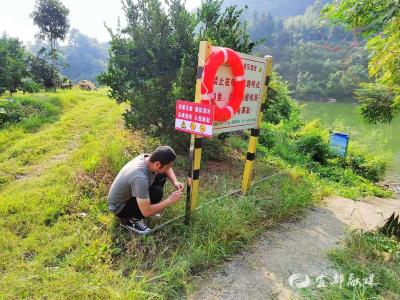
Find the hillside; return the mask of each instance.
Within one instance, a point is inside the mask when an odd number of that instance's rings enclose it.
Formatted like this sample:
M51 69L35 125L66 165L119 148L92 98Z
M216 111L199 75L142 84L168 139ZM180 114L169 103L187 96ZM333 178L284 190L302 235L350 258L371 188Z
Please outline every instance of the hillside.
M230 5L236 5L242 8L247 6L248 8L247 18L251 18L253 12L256 11L260 14L270 12L275 17L280 17L285 18L290 16L294 16L304 14L307 7L313 4L316 0L247 0L226 0L223 4L227 6ZM330 2L330 0L320 0L321 3L326 3Z

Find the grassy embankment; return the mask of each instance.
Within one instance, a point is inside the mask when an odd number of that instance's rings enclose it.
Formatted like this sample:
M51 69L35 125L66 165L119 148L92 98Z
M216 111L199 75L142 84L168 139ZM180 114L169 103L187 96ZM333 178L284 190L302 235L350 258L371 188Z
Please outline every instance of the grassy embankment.
M48 94L18 96L44 102L51 98L61 108L50 119L31 130L20 122L0 131L0 174L1 178L0 195L0 274L0 294L2 298L75 298L98 297L102 298L133 297L169 298L184 293L189 289L192 276L202 270L219 263L251 242L256 235L277 222L298 216L306 208L320 201L327 191L315 175L303 169L277 162L270 156L258 159L254 175L255 179L274 174L279 174L253 187L247 196L232 196L212 204L197 212L190 228L178 221L152 236L140 238L121 230L112 214L107 210L106 197L109 185L125 162L143 151L150 151L160 141L145 137L139 132L129 132L123 128L121 115L124 105L119 106L105 96L105 91L85 92L74 90ZM207 163L202 173L200 203L204 203L240 185L243 156L236 156L223 163ZM184 201L167 210L161 220L150 220L153 226L183 212ZM177 163L176 169L182 182L186 169L179 167L185 164L183 156Z
M329 252L328 256L337 271L337 277L331 276L323 278L324 282L319 282L319 285L302 291L303 296L308 299L400 299L400 241L393 237L388 237L376 231L372 232L353 231L349 232L339 248L334 249Z

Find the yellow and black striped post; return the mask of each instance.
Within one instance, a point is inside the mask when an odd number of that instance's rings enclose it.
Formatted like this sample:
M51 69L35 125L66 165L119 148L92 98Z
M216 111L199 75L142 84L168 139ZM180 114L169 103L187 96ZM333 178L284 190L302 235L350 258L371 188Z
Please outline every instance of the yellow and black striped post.
M251 134L248 146L247 156L246 157L246 161L243 174L242 185L241 189L243 194L246 193L250 185L252 172L255 158L256 154L256 150L260 128L263 118L266 107L266 100L268 88L272 71L272 56L265 56L266 66L266 75L265 82L262 93L260 111L258 117L257 123L257 127L251 130Z
M189 171L187 185L186 213L185 218L185 222L189 224L191 212L196 208L197 204L198 193L199 187L199 180L203 137L193 134L191 136L190 148L189 163ZM196 78L195 101L193 102L200 103L201 101L201 81L205 63L211 53L212 47L212 43L205 41L200 42L199 52L197 72Z

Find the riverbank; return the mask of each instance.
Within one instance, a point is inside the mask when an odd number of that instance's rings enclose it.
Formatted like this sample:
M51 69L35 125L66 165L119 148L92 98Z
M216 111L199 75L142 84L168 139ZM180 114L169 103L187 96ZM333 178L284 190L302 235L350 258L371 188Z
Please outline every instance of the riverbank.
M303 102L298 102L301 110L301 116L307 121L319 118L323 126L333 131L345 132L350 134L350 143L354 140L372 153L379 154L386 153L391 161L390 165L387 171L387 176L393 176L400 175L400 118L394 119L391 124L369 125L364 123L359 113L358 103L352 101L346 102L329 103L315 102Z

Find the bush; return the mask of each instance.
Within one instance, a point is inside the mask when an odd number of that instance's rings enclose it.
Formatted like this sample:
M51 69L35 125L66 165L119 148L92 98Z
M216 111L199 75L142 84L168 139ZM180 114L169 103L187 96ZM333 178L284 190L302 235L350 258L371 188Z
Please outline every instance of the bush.
M318 133L308 133L300 138L296 143L296 147L298 152L303 153L301 154L309 155L313 161L318 162L324 165L326 164L327 160L330 156L330 150L329 146Z
M21 119L21 104L13 99L5 99L7 100L0 101L0 128L2 128L9 124L18 123Z
M226 141L216 138L212 138L214 139L208 139L203 141L202 158L205 161L209 160L214 161L223 161L228 159L228 154L232 151L228 146Z
M29 78L23 78L21 84L21 91L24 93L28 92L29 93L37 93L41 90L42 86L34 81L33 79Z
M272 125L267 123L263 123L261 126L260 130L259 143L260 144L270 149L274 147L276 145L277 141L277 135L276 137L277 132L274 129Z
M0 129L12 124L20 123L23 128L29 130L34 130L41 126L43 123L48 122L54 119L54 117L58 116L62 109L60 100L58 98L42 99L22 97L21 98L0 100Z
M328 135L327 131L320 128L318 121L308 123L299 133L298 136L299 137L296 143L296 148L297 152L310 156L313 161L318 162L324 165L328 162L327 161L332 155L328 142Z
M267 101L267 106L264 117L264 121L274 124L278 124L282 120L290 120L292 113L296 111L297 109L295 102L290 98L287 83L283 81L281 77L277 73L273 72L271 77L271 81L268 92Z
M387 163L384 159L377 157L370 156L364 153L354 150L352 150L348 155L346 161L347 166L351 168L356 174L375 182L383 179L385 172L387 168Z

